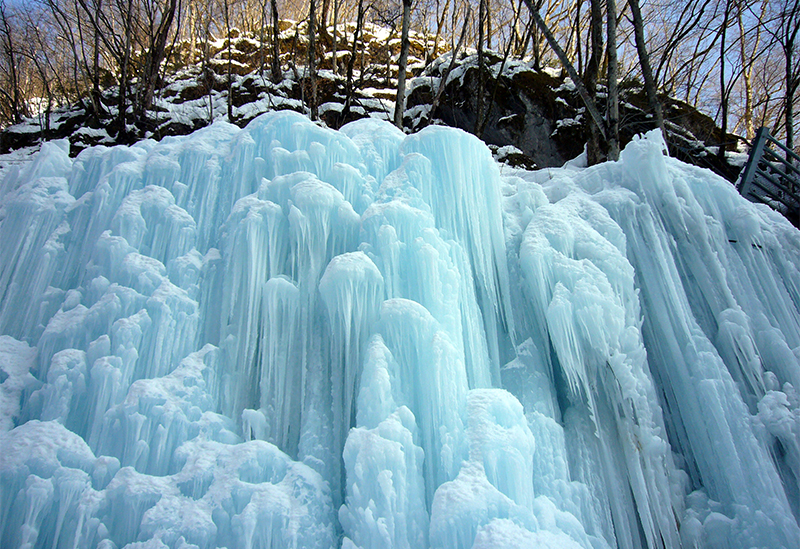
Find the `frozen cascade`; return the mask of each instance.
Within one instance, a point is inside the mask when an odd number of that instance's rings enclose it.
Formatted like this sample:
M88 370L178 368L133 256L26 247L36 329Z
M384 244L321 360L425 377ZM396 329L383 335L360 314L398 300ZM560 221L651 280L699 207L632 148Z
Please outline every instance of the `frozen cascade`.
M651 133L630 143L617 163L526 172L498 166L477 138L438 126L408 137L385 121L359 120L335 133L293 112L264 114L242 130L222 121L188 136L85 151L70 160L65 142L46 143L33 163L8 169L0 191L0 546L11 548L448 548L525 548L799 547L800 537L800 233L775 213L744 201L726 181L665 156L660 136Z

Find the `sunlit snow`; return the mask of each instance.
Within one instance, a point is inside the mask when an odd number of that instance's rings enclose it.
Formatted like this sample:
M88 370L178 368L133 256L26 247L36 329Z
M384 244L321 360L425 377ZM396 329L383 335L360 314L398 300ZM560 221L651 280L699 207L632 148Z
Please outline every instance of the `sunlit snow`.
M64 142L46 143L33 162L7 167L0 183L0 546L4 548L174 549L241 548L551 548L800 547L800 233L776 213L743 200L725 180L665 156L660 136L652 133L629 144L617 163L526 172L500 166L479 140L459 130L431 127L408 137L384 121L360 120L335 133L291 112L263 114L242 130L221 121L192 135L111 148L95 147L70 160Z

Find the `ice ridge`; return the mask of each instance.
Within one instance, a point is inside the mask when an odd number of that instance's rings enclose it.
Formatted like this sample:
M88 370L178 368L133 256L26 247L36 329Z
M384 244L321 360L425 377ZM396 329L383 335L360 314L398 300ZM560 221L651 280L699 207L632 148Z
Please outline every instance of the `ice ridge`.
M320 127L295 112L272 112L241 129L221 121L191 135L85 151L71 160L63 143L48 143L29 166L8 169L0 193L0 547L108 549L313 548L396 549L799 547L800 537L800 232L768 208L748 203L718 176L667 157L660 136L652 133L630 142L618 163L525 172L501 167L477 138L457 130L433 126L409 137L384 121L360 120L335 131Z

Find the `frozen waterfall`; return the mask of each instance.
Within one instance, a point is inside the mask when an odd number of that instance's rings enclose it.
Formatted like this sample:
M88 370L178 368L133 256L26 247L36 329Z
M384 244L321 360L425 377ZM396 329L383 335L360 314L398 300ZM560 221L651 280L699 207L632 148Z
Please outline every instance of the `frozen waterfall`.
M464 132L434 126L408 137L388 123L364 119L332 132L291 111L262 115L243 129L221 122L184 137L85 151L71 160L63 142L47 143L29 166L10 168L0 184L0 545L5 549L263 549L746 548L800 548L800 233L772 210L746 202L727 181L665 156L660 136L652 133L629 144L618 163L525 172L498 165L482 142Z

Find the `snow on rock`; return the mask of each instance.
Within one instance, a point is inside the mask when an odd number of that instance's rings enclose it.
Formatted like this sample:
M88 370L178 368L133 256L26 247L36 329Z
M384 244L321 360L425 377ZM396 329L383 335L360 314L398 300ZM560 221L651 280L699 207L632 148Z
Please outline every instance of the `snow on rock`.
M463 132L434 126L409 137L384 121L360 120L335 133L290 111L256 117L244 130L220 121L191 135L116 147L93 147L70 160L63 143L46 144L30 163L3 171L0 200L0 547L116 548L511 548L800 547L800 233L773 211L745 202L726 181L667 157L657 133L632 141L617 163L527 172L498 166L482 142Z

